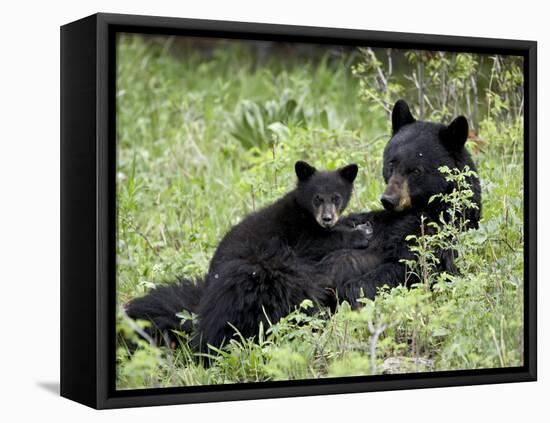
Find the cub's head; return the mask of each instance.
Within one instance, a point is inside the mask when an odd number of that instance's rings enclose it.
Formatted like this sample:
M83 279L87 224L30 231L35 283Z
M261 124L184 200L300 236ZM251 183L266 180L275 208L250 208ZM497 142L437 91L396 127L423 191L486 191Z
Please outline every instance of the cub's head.
M401 211L413 208L423 208L428 206L428 201L433 195L450 191L452 187L438 169L442 166L463 168L466 164L475 169L465 145L468 135L468 123L465 117L459 116L447 125L432 122L416 121L405 101L399 100L394 106L392 114L392 137L384 149L383 175L387 186L381 198L381 202L386 210Z
M303 161L298 161L295 165L296 174L298 178L297 193L297 200L299 205L310 213L322 228L327 229L334 227L338 221L341 214L347 205L352 194L353 184L358 172L358 168L356 164L351 164L333 171L317 171L314 167Z

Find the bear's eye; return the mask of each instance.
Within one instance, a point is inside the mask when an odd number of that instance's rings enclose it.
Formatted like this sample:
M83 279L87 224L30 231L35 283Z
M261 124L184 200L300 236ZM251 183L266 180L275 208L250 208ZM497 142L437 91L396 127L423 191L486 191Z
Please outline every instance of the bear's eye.
M420 176L422 173L422 169L420 168L416 168L412 169L411 173L416 176Z
M389 162L388 165L388 169L391 175L392 172L393 173L394 168L394 164L393 162Z
M339 205L341 201L341 196L336 194L332 197L332 201L335 205Z
M319 206L320 205L324 202L323 198L319 196L315 196L313 202L315 206Z

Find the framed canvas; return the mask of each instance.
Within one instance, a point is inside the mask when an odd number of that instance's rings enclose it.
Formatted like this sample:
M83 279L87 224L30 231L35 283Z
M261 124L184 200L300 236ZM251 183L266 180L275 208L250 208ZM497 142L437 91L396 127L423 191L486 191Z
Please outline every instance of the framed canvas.
M536 42L525 41L108 14L96 14L61 27L61 395L95 408L108 408L529 381L536 381Z

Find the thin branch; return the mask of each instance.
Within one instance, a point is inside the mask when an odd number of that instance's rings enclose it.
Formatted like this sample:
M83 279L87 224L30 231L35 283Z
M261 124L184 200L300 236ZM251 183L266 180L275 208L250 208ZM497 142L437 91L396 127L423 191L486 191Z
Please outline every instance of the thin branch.
M375 327L371 320L368 324L369 331L371 332L371 336L369 342L369 349L371 370L371 374L375 375L377 372L376 355L376 351L378 340L381 334L388 328L388 324L383 324Z
M146 235L139 230L136 225L133 224L130 220L125 218L125 223L138 235L143 238L150 249L156 254L159 259L163 259L162 258L159 253L152 244Z

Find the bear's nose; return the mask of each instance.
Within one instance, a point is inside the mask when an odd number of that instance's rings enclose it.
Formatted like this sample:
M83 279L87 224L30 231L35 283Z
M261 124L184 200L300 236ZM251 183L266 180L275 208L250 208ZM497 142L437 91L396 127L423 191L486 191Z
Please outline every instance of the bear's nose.
M397 197L386 194L385 194L381 196L380 200L383 206L386 210L391 211L395 208L398 202L398 201Z
M327 223L330 223L333 219L331 215L323 215L322 220Z

